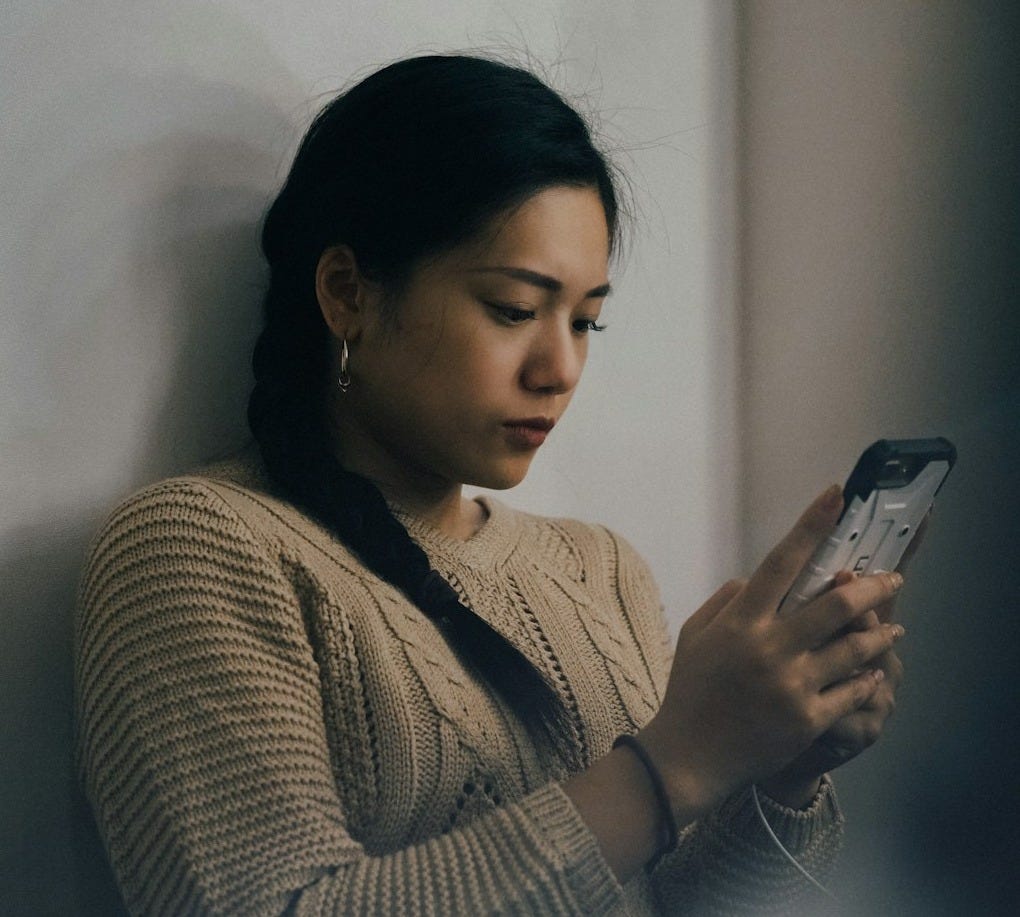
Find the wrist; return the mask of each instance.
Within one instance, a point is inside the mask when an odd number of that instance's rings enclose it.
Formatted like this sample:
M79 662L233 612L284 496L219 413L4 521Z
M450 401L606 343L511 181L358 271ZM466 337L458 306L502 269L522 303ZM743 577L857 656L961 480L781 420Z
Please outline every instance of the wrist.
M623 733L613 742L613 749L627 748L640 764L649 788L654 799L657 812L658 840L655 853L646 865L647 871L651 872L662 856L676 849L679 838L679 825L662 774L641 741L635 736Z
M680 750L671 729L661 729L654 719L636 735L660 774L676 821L681 826L701 818L725 799L729 792L717 775L695 765L689 753L691 748Z
M563 789L596 838L605 859L622 885L641 869L653 865L668 846L670 809L665 811L646 766L632 749L615 747L610 752L593 763L589 768L570 777L563 785Z

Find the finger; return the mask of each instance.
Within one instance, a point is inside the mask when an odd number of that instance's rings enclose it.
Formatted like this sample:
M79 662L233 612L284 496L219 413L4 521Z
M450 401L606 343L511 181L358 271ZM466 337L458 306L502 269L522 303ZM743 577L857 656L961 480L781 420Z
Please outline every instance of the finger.
M866 703L854 714L847 720L841 721L841 723L848 722L861 713L873 711L883 712L884 716L890 716L896 707L896 691L902 682L904 671L903 665L895 651L890 650L875 659L867 668L871 670L880 669L886 674L878 689ZM841 724L837 723L835 729L839 729Z
M858 574L848 570L841 570L836 573L828 587L823 591L828 592L852 582L857 578ZM856 619L848 626L847 630L852 629L867 629L879 623L877 617L869 612Z
M879 621L886 623L891 622L895 616L897 600L899 596L899 589L895 594L875 606L874 611ZM903 575L901 568L897 566L896 574Z
M789 616L788 633L795 646L808 647L817 647L832 639L855 622L860 616L890 600L902 587L902 577L899 573L882 573L855 577L852 581L827 592L803 606L795 616Z
M877 658L867 667L872 669L881 668L885 673L885 677L881 692L893 695L902 683L904 675L904 666L895 650L890 650Z
M815 499L780 543L771 550L749 580L740 604L747 614L756 617L774 612L804 565L818 546L831 532L844 503L840 485L833 485Z
M841 723L853 724L857 718L866 715L884 714L887 709L891 712L895 704L891 693L887 687L889 679L888 674L875 693L855 712L845 719ZM834 728L838 728L841 724L837 724Z
M849 624L848 630L869 630L877 627L882 623L884 623L874 609L869 609Z
M684 623L681 628L681 634L695 634L704 627L744 588L746 581L742 579L734 579L725 583L693 614Z
M815 684L822 688L844 680L865 668L882 671L884 677L889 674L882 663L889 661L882 658L904 634L903 626L896 624L884 624L867 631L853 631L827 645L816 653L813 660Z
M878 690L885 676L881 669L874 670L870 669L834 685L819 693L817 697L817 719L825 724L825 729L842 719L850 716L867 704Z
M876 606L874 610L876 615L880 621L884 623L891 622L895 615L896 609L897 595Z
M851 570L839 570L834 576L829 589L845 585L853 581L857 577Z

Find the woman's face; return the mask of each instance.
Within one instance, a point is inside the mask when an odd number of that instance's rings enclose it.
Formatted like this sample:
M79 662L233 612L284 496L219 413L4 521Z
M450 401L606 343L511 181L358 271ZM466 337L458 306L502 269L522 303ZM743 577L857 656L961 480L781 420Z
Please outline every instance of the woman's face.
M477 239L420 266L394 302L385 303L381 294L367 298L350 355L351 389L338 398L342 459L353 469L394 488L439 489L467 483L500 490L520 483L548 430L565 412L580 378L592 334L608 289L609 239L604 209L595 189L556 186L534 195Z

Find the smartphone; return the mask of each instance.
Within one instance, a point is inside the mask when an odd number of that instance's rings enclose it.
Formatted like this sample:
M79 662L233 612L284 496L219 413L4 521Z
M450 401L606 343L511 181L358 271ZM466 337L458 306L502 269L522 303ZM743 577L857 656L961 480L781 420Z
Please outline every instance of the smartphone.
M948 439L940 438L928 439L879 440L864 451L844 486L844 508L834 531L816 551L801 572L779 607L779 613L786 613L813 599L828 587L838 572L844 570L865 574L895 570L956 460L956 449Z

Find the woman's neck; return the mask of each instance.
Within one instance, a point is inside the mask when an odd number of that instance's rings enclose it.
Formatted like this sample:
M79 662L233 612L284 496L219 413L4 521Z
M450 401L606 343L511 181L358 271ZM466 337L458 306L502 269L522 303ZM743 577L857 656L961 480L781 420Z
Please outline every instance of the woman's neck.
M464 498L460 484L443 495L423 493L416 489L393 487L382 481L374 480L386 499L395 504L403 511L420 519L436 530L451 538L465 542L478 531L486 520L486 511L478 502Z
M334 441L334 448L340 462L347 470L365 477L379 488L386 500L447 536L459 540L466 540L473 536L485 521L487 512L480 504L463 496L463 488L460 483L441 480L399 464L375 443L347 424L345 429L334 429L337 435Z

